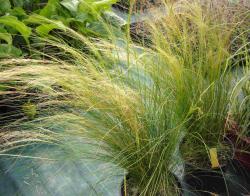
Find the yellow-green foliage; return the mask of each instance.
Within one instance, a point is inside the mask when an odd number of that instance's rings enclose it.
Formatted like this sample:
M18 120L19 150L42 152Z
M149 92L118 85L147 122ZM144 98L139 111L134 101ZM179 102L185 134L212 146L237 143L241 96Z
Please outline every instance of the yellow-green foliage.
M140 58L133 54L133 49L131 44L131 58L136 65L126 64L123 71L122 67L123 59L119 53L124 50L113 44L104 41L87 39L71 31L74 38L88 45L90 50L88 55L63 43L47 40L50 45L56 47L65 54L65 59L70 59L70 63L52 56L53 62L36 63L31 61L26 63L9 61L3 65L0 75L0 83L18 81L21 86L13 82L12 87L18 89L19 93L27 94L32 88L37 98L36 113L33 107L25 107L25 114L36 118L31 121L20 121L8 126L32 132L51 136L57 145L61 145L63 149L73 150L76 154L68 154L66 158L81 157L87 157L83 149L76 149L77 145L73 146L67 138L73 136L96 146L96 150L92 153L91 157L111 161L127 170L135 187L144 195L153 194L160 192L166 193L174 191L174 180L170 172L170 167L174 167L173 154L179 141L178 128L167 124L165 119L167 114L166 107L167 100L162 97L158 98L146 88L145 82L139 81L127 73L135 66L142 67ZM130 81L135 82L132 86ZM118 67L115 63L120 63Z
M169 87L174 106L171 111L176 114L176 120L185 122L186 135L181 150L186 160L197 162L199 166L209 164L207 158L209 157L208 148L222 148L222 141L225 134L225 123L230 107L233 75L231 71L234 63L231 57L235 54L231 50L232 41L238 32L237 30L247 17L243 17L244 13L239 13L243 16L240 18L237 12L225 3L221 5L217 5L212 1L207 1L203 5L198 1L181 1L180 3L172 4L167 7L168 15L164 17L156 16L155 22L149 22L149 27L152 39L155 58L153 59L151 68L151 75L158 87L162 89L162 92ZM236 62L235 66L239 66Z
M6 127L8 129L18 129L30 133L34 133L34 140L37 133L42 134L46 138L70 152L64 157L69 158L84 158L88 156L113 162L126 170L130 178L129 185L135 187L141 195L172 195L179 194L174 177L171 173L175 167L178 160L174 158L184 135L184 141L181 150L186 160L196 160L202 157L206 157L207 148L213 148L221 145L224 132L224 126L229 108L232 87L230 70L231 63L230 38L237 25L223 20L208 9L195 2L190 4L184 2L176 7L172 6L168 7L168 15L156 21L149 22L149 32L152 39L151 48L135 46L130 40L112 37L108 41L87 38L65 27L67 35L76 40L84 46L85 51L70 46L59 39L42 40L49 46L59 51L59 56L51 54L45 54L51 61L37 62L33 60L26 60L1 62L0 85L5 84L5 88L0 88L2 94L6 91L6 87L15 89L20 94L29 95L29 92L35 92L36 106L30 105L23 106L24 113L31 119L22 119ZM90 154L79 147L77 141L87 142L96 147ZM73 137L77 138L74 142L68 139Z

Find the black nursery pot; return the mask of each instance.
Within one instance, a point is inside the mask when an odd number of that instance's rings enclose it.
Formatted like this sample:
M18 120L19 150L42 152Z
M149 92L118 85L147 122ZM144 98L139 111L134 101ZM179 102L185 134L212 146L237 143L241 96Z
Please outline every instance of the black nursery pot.
M224 195L235 196L250 195L250 170L246 167L236 160L230 160L226 165L220 168L216 169L198 169L190 168L187 164L187 168L191 171L184 176L184 183L188 193L187 196L211 196L212 193L216 195Z
M211 193L220 194L218 195L223 195L228 192L227 191L226 181L224 175L224 174L226 170L226 165L222 167L217 169L194 169L192 170L184 176L184 183L186 187L190 193L189 195L198 195L207 196L205 195L211 196ZM187 165L186 168L190 169L190 165Z
M237 160L233 160L232 163L228 169L228 173L230 173L231 174L226 176L229 176L230 180L228 180L228 183L229 195L236 196L250 195L250 169L243 164L242 163L242 162Z

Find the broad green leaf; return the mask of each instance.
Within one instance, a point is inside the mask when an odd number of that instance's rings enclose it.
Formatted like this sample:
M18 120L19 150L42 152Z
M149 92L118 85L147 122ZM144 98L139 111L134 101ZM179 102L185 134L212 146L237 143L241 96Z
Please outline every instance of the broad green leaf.
M72 13L76 13L78 9L78 6L80 2L79 0L63 0L63 1L59 3L62 5Z
M46 24L52 24L59 29L66 30L66 27L63 22L63 18L62 20L52 20L42 16L41 15L33 14L34 15L30 15L29 18L28 18L23 21L26 23L37 24L41 25Z
M93 7L92 6L93 2L91 3L89 3L85 1L81 1L78 6L78 12L77 10L78 14L83 13L87 13L85 14L93 12Z
M95 21L95 19L91 14L82 12L83 13L77 13L76 17L75 18L76 21L84 23L82 22L91 22Z
M0 58L18 57L22 55L22 51L21 50L17 48L12 45L4 44L0 44Z
M9 26L18 31L23 37L27 43L28 45L29 43L29 37L31 34L31 29L24 24L23 22L19 21L16 17L12 16L6 16L8 15L0 17L0 24L4 24L5 26Z
M56 19L59 23L59 21L63 23L61 24L64 24L64 26L70 26L68 25L70 24L68 19L72 17L69 16L69 17L58 16ZM64 28L65 28L66 27L64 27Z
M92 18L95 18L96 21L98 18L102 13L102 11L104 11L110 9L112 4L116 3L118 1L116 0L102 0L98 1L92 0L87 1L85 0L86 1L81 1L79 5L78 6L78 15L83 13L87 14L85 13L91 14Z
M36 32L41 36L45 36L49 34L49 32L55 29L65 30L63 23L59 21L60 22L56 22L48 24L43 24L39 26L36 28Z
M77 30L83 34L88 35L94 35L100 37L105 37L107 35L107 31L106 30L102 24L98 22L94 22L90 23L88 23L84 27L82 23L78 23L77 26Z
M91 23L87 26L88 30L92 31L93 33L99 36L103 36L107 35L107 28L106 30L103 24L104 23L98 22L94 22L92 23Z
M50 18L54 15L58 14L57 13L57 9L60 8L59 0L48 0L48 2L44 8L40 11L40 15Z
M24 10L24 9L20 7L16 7L9 12L12 16L16 16L17 18L22 20L23 19L27 18L28 16Z
M26 23L30 24L28 23L35 24L42 24L48 21L48 20L50 20L45 17L37 14L33 14L31 15L26 19L22 22L26 22L24 23L28 24Z
M92 4L93 8L97 11L110 9L113 3L114 4L118 1L116 0L100 0L102 1L97 1Z
M24 3L24 1L22 0L12 0L14 7L23 7Z
M9 11L11 9L11 5L9 0L0 0L0 14L2 15Z
M6 31L7 30L2 27L0 27L0 39L5 41L9 44L7 45L11 45L12 43L12 36Z
M49 19L43 16L35 14L31 15L30 14L29 18L28 18L23 21L27 24L36 24L40 25L45 24L55 24L58 28L59 29L66 30L66 27L70 24L69 19L70 19L72 18L57 17L57 19L55 20Z

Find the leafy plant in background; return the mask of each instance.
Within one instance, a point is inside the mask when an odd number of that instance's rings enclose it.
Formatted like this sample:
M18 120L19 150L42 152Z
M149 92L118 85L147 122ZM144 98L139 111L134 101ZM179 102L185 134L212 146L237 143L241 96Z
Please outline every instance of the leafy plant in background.
M29 37L31 34L31 29L28 27L22 22L17 18L17 15L21 15L26 14L22 11L24 10L17 9L13 9L12 11L10 1L6 0L8 1L2 1L0 2L2 6L0 12L1 15L0 20L0 37L1 41L0 48L0 56L1 58L5 57L16 56L20 56L23 52L18 48L14 46L14 39L18 37L18 41L20 41L20 36L13 36L19 33L20 33L28 46L29 44ZM9 14L7 16L7 13L11 13Z
M163 6L163 1L159 0L133 0L135 1L127 0L121 0L114 6L125 11L129 11L130 6L133 6L133 12L142 12L148 9L156 7Z
M61 1L57 0L50 0L45 7L41 10L39 14L50 19L61 21L67 26L70 26L74 28L78 31L85 34L93 34L97 35L102 36L105 31L105 28L101 19L101 14L105 11L110 9L112 4L116 3L116 0L104 0L100 1L86 0L87 1L79 0L76 1L66 0Z
M71 27L80 32L86 35L97 36L103 36L107 35L107 27L102 18L104 12L110 9L111 5L117 1L115 0L104 0L100 1L92 0L78 0L74 1L68 0L51 0L47 1L41 0L27 0L23 1L13 0L1 0L0 2L2 6L0 10L0 38L2 41L0 48L0 57L8 57L15 56L13 57L21 56L23 52L28 52L28 48L30 47L30 43L32 30L35 26L37 34L44 36L48 35L53 29L60 29L56 24L62 23L67 26ZM43 20L36 20L37 15L55 22L53 23Z

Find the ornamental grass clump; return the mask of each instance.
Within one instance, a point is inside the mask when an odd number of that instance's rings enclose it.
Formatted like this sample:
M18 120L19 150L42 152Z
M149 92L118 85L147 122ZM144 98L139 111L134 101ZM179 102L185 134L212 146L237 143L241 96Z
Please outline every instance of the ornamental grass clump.
M58 39L45 40L47 46L57 48L61 53L57 53L53 56L46 55L52 59L46 63L29 62L22 64L11 60L3 65L0 75L1 85L11 84L7 87L14 89L17 94L29 94L30 90L36 99L27 97L20 105L20 111L23 117L1 128L9 131L16 130L20 133L32 133L28 141L19 141L17 148L38 142L37 133L42 138L40 142L58 146L66 151L64 159L76 159L89 158L111 162L123 168L127 172L124 182L125 187L129 186L129 190L123 189L129 193L132 189L138 194L145 195L173 195L179 192L176 181L172 172L176 165L174 158L179 140L180 128L177 122L173 121L174 117L171 111L172 104L167 93L163 94L159 88L153 83L143 70L141 59L148 51L135 47L131 44L125 50L116 44L97 39L89 39L69 29L67 34L87 46L84 52L68 45ZM83 149L79 143L84 143L93 147L91 151ZM64 58L58 58L57 54L64 54ZM133 50L140 50L140 55Z
M39 62L32 60L13 61L1 62L0 83L1 94L6 94L5 101L13 90L15 98L22 97L18 105L19 118L0 127L8 133L16 130L16 134L29 133L29 141L17 140L17 148L40 142L62 148L65 152L63 159L75 159L90 158L114 163L124 169L124 195L134 194L143 195L177 195L181 192L174 173L179 163L178 155L179 147L186 162L191 162L194 166L208 167L210 157L209 150L213 148L226 152L232 150L224 142L225 124L230 106L233 88L231 70L233 63L230 47L230 41L237 24L222 20L220 13L211 12L211 7L196 2L190 3L184 1L177 4L166 5L168 9L168 15L149 22L148 27L151 39L150 48L134 45L129 38L129 29L126 36L117 38L115 33L107 40L86 37L68 28L63 26L64 33L73 40L78 43L77 46L59 38L51 37L47 39L41 39L41 46L46 46L45 50L51 53L41 55L48 60ZM6 146L3 152L13 149L16 145L12 145L12 149ZM92 147L87 149L83 148L81 144L86 144Z
M153 78L157 78L158 85L162 89L170 88L170 96L172 96L174 107L172 111L176 115L176 119L185 122L185 136L181 145L181 151L185 161L199 167L211 167L210 158L210 150L213 149L224 156L218 156L222 165L232 154L231 146L224 142L225 130L225 124L230 108L230 98L233 87L232 83L233 75L231 71L233 66L240 66L232 60L231 42L240 22L237 13L231 12L230 7L226 6L222 7L218 6L214 7L212 1L207 1L207 4L202 4L197 1L193 2L185 1L181 3L173 4L168 7L168 15L159 19L154 23L150 23L152 40L156 58L151 65ZM230 20L226 20L225 13L230 13Z

